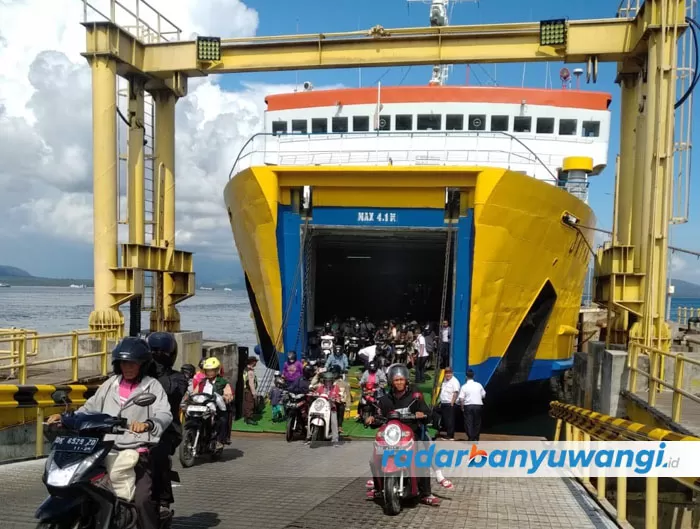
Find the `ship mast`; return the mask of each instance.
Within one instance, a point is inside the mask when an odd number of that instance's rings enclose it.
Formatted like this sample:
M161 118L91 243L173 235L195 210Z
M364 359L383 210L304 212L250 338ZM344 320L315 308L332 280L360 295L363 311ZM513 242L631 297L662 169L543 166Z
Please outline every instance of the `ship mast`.
M434 27L443 27L449 25L449 16L451 13L450 4L465 2L474 2L478 4L479 0L406 0L410 3L415 2L430 4L430 25ZM431 85L445 85L452 65L435 65L433 68L432 77L429 83Z

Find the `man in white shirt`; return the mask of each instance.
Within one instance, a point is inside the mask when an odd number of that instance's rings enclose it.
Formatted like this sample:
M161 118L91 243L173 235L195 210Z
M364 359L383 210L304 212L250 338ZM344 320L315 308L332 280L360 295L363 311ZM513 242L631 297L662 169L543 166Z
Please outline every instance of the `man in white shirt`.
M483 403L486 393L482 385L474 380L474 372L470 368L467 372L467 382L461 387L458 399L460 400L464 418L465 430L469 441L479 441L480 434Z
M442 425L446 431L446 436L448 440L454 440L455 420L455 410L454 405L458 398L460 391L460 384L458 380L454 375L452 367L445 368L445 375L441 386L440 395L440 415L442 419Z
M439 353L439 362L441 367L446 367L449 363L450 341L451 333L451 329L447 320L442 321L442 326L439 331L440 338Z
M418 384L425 381L425 367L430 354L427 352L425 338L422 334L419 327L415 329L416 336L414 342L414 350L417 356L415 372L415 383Z

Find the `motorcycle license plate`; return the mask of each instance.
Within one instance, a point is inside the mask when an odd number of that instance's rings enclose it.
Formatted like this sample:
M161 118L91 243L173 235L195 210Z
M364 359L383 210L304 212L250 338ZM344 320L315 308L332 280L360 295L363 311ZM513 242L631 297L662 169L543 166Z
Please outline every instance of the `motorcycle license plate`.
M203 405L191 405L187 407L187 411L190 412L206 412L208 409L208 407Z
M98 444L99 440L98 438L86 437L77 437L59 436L54 440L53 449L57 451L90 454L94 451Z

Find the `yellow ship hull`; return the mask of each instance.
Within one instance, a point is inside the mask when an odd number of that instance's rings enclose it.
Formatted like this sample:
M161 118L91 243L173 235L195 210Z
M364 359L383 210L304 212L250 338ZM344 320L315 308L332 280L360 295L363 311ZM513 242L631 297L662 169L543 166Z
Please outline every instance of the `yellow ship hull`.
M322 245L314 261L303 233L322 234L321 239L335 241L334 251L346 240L379 254L392 238L399 239L395 252L404 251L418 235L433 244L451 228L454 247L450 269L449 304L445 313L453 328L451 360L456 375L463 381L467 367L475 371L477 380L498 388L529 381L548 379L571 367L578 315L593 238L594 214L587 205L564 190L519 173L501 169L475 167L297 167L264 166L244 170L231 179L223 192L236 246L245 275L263 357L274 358L274 351L305 350L307 333L320 317L320 300L310 309L320 294L314 291L314 279L322 270ZM332 261L336 269L342 265L348 284L338 286L356 297L361 286L346 275L361 267L353 262L353 269L339 261ZM458 190L459 205L451 220L445 212L446 189ZM376 262L387 278L402 271L384 257ZM299 206L305 185L312 190L312 208L306 212ZM433 270L422 272L442 280L444 263L435 256ZM369 292L366 302L368 308L385 301ZM566 213L579 219L576 229L562 220ZM420 257L405 260L415 266ZM335 300L342 303L342 291ZM439 312L430 319L438 320Z

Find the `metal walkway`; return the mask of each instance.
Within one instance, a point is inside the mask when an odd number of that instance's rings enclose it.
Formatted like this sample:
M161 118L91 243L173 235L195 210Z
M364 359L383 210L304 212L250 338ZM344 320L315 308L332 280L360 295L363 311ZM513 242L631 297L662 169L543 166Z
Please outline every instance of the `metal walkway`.
M205 459L185 471L176 463L182 482L174 489L176 499L174 529L236 528L241 529L338 529L426 527L435 523L450 529L479 527L485 529L613 528L618 527L576 481L561 479L458 479L453 490L447 491L434 484L432 490L444 500L439 508L426 506L408 507L397 517L384 516L381 506L365 499L368 469L355 470L359 453L367 448L367 443L348 442L339 448L323 447L312 449L298 442L288 444L278 436L235 437L220 463L212 463ZM32 514L46 495L41 479L44 459L0 466L0 496L3 502L2 529L25 529L37 527ZM362 476L320 478L330 461L335 475ZM221 481L214 481L215 474L221 476Z

